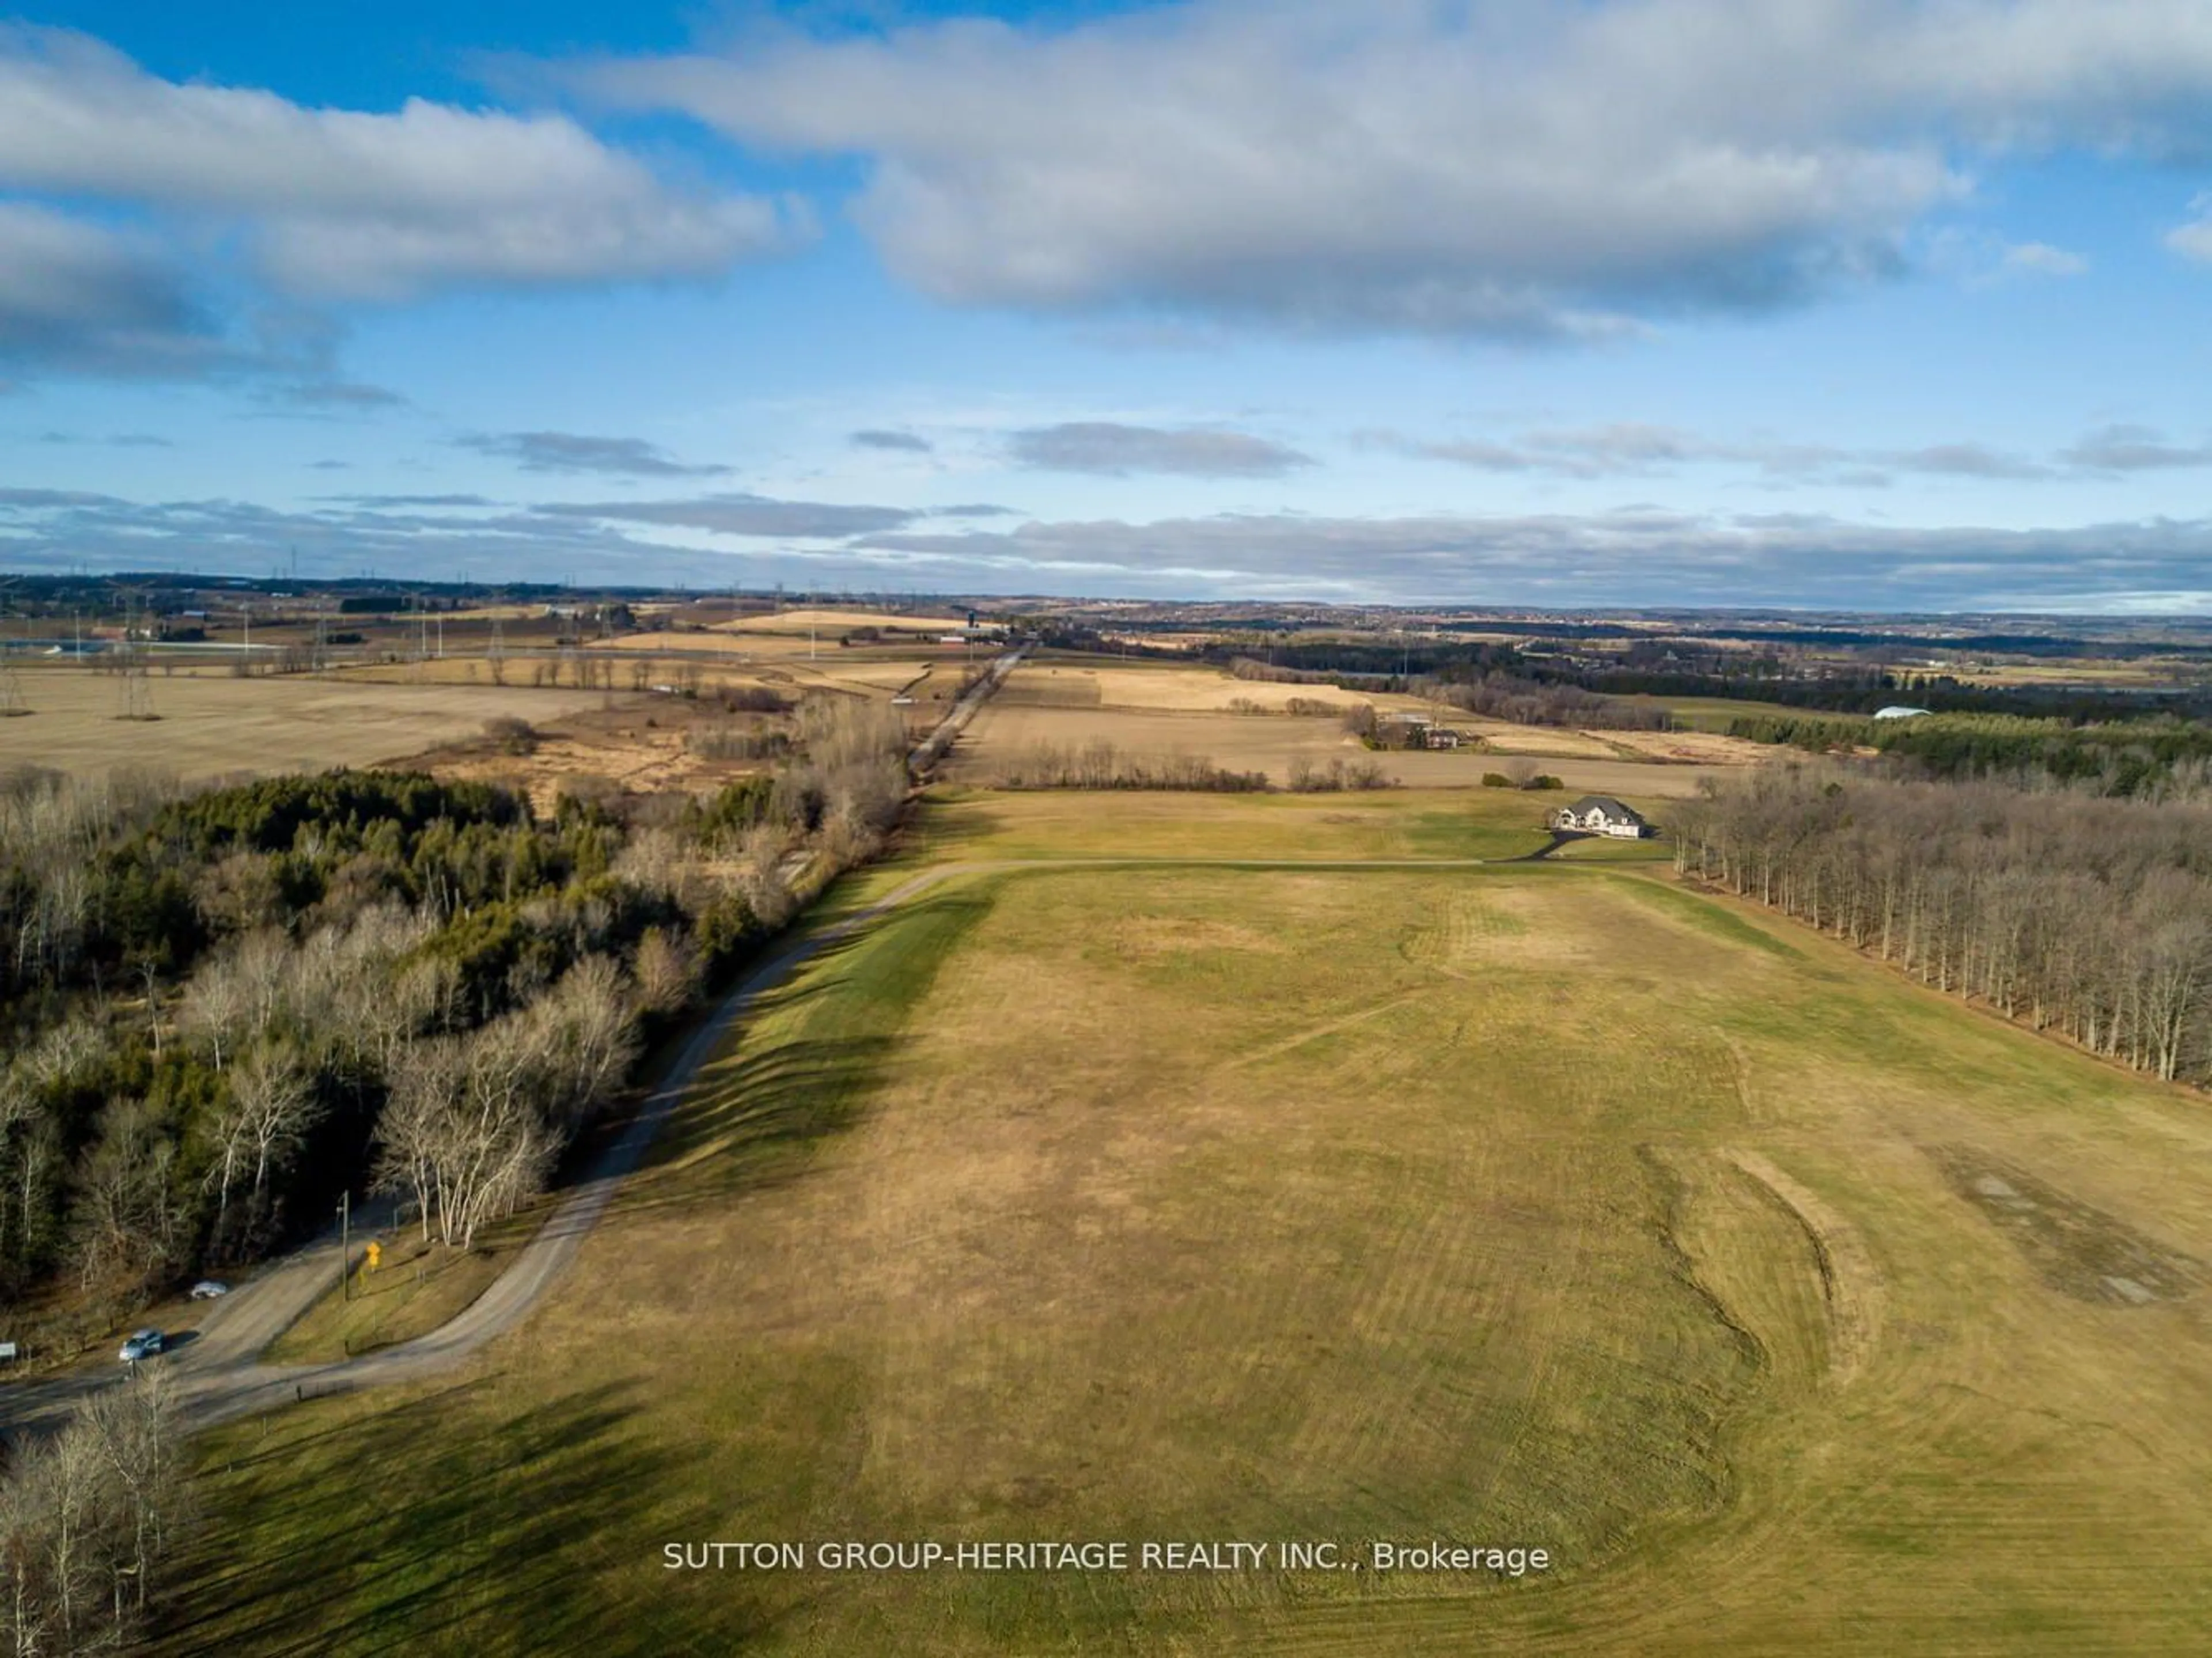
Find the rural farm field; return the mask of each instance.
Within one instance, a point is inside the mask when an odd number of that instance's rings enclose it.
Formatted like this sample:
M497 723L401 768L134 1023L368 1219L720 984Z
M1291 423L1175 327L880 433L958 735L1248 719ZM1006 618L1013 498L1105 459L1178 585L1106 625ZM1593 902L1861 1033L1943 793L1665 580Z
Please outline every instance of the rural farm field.
M201 1442L206 1517L154 1645L161 1652L1286 1652L2197 1653L2212 1610L2212 1341L2203 1287L2212 1250L2212 1126L2200 1103L1942 999L1805 930L1681 889L1649 866L1384 863L1505 857L1534 844L1528 801L1395 792L1349 800L963 793L927 805L910 853L832 900L832 913L900 891L883 918L815 957L745 1023L539 1313L439 1386L309 1403ZM669 1571L668 1543L1118 1540L1476 1543L1547 1550L1543 1571Z
M21 762L90 774L124 765L154 768L185 780L372 765L477 734L495 718L551 719L600 706L599 692L512 686L378 683L356 675L234 677L219 670L149 676L148 684L155 720L118 719L124 685L118 676L74 666L23 669L21 680L30 717L0 720L0 769Z
M1073 751L1102 741L1132 757L1195 756L1234 771L1262 771L1279 786L1301 764L1322 769L1338 761L1372 765L1393 784L1420 789L1470 788L1502 767L1520 764L1558 776L1567 789L1675 799L1694 795L1700 782L1762 757L1749 743L1698 733L1596 732L1510 724L1403 694L1351 692L1332 687L1242 680L1220 669L1154 665L1130 665L1057 658L1023 665L979 714L951 761L950 778L988 786L1005 768L1042 750ZM1370 751L1345 729L1342 715L1364 704L1382 714L1420 714L1478 739L1457 750Z

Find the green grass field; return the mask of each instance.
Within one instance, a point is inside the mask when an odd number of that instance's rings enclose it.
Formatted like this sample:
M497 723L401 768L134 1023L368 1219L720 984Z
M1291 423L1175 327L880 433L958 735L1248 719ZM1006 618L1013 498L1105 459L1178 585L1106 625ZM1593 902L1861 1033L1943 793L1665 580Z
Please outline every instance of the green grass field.
M1780 703L1746 699L1690 696L1655 696L1645 694L1620 695L1612 699L1637 707L1658 706L1670 712L1681 729L1725 733L1735 719L1763 716L1797 717L1807 710Z
M1522 865L1447 872L1176 868L1006 869L950 879L808 968L741 1032L550 1300L525 1327L439 1387L311 1404L203 1441L204 1521L157 1651L524 1653L2200 1653L2212 1612L2212 1351L2198 1264L2212 1259L2212 1124L2198 1099L2132 1078L1921 990L1814 934L1626 867ZM854 890L878 893L932 861L1073 856L1484 857L1538 838L1480 797L1285 799L965 795L933 806L912 854ZM1375 1540L1541 1546L1554 1566L1516 1578L1486 1571L670 1571L667 1543L1112 1540L1334 1541L1355 1559Z
M1388 790L1324 794L1255 793L1194 796L1168 793L1128 793L1106 796L1059 791L1009 793L940 788L910 835L916 856L940 859L1128 856L1281 859L1498 859L1522 856L1547 844L1545 821L1572 793L1500 789ZM1666 802L1632 801L1663 822Z

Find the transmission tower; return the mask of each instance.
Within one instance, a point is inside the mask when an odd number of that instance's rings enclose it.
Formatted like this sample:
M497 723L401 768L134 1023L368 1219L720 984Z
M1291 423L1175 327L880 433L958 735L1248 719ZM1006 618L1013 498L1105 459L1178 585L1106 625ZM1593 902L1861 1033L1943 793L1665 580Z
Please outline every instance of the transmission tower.
M154 720L146 645L139 635L143 623L134 593L125 592L122 649L122 718L130 720Z

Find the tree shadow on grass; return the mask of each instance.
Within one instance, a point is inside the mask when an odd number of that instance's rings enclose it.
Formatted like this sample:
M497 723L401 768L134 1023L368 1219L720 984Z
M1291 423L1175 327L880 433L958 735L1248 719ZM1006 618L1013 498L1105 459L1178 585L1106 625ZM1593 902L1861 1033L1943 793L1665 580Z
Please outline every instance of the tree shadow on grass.
M817 1143L857 1126L882 1082L917 1044L904 1029L964 932L991 908L988 892L933 896L896 916L902 942L890 961L872 964L866 979L839 973L839 957L881 939L855 932L825 939L799 977L765 993L746 1017L747 1032L733 1051L704 1068L645 1154L637 1179L617 1192L610 1208L621 1214L695 1205L788 1180L804 1169ZM763 1042L758 1028L769 1019L790 1035ZM842 1009L828 1005L835 996L851 999Z
M926 799L924 804L898 841L902 852L921 852L935 854L972 846L990 840L999 833L1000 827L987 804L974 799Z
M178 1657L245 1653L660 1653L690 1648L654 1612L655 1580L635 1594L615 1593L593 1564L611 1564L620 1576L660 1572L660 1544L714 1536L715 1507L707 1497L684 1500L684 1472L694 1462L683 1446L646 1443L626 1427L637 1413L635 1383L599 1386L514 1412L503 1410L492 1377L325 1425L283 1424L261 1442L240 1427L216 1445L204 1485L216 1509L167 1572L167 1605L149 1631L149 1649ZM737 1650L791 1612L792 1594L732 1573L713 1584L716 1649Z
M891 1070L907 1042L890 1035L860 1035L830 1039L795 1041L720 1063L702 1079L696 1095L661 1128L640 1169L645 1178L625 1183L610 1201L610 1214L637 1214L685 1207L781 1183L801 1173L816 1143L851 1129L863 1119L874 1088ZM706 1163L668 1179L651 1179L656 1172L674 1170L705 1156Z

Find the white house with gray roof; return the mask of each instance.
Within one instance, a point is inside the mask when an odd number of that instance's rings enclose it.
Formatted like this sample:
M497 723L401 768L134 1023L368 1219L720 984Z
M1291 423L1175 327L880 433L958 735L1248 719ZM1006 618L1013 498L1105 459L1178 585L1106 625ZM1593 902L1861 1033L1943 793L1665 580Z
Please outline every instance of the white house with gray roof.
M1612 797L1585 796L1568 805L1563 806L1552 815L1551 824L1555 829L1607 835L1620 838L1641 838L1651 833L1650 825L1638 812Z

